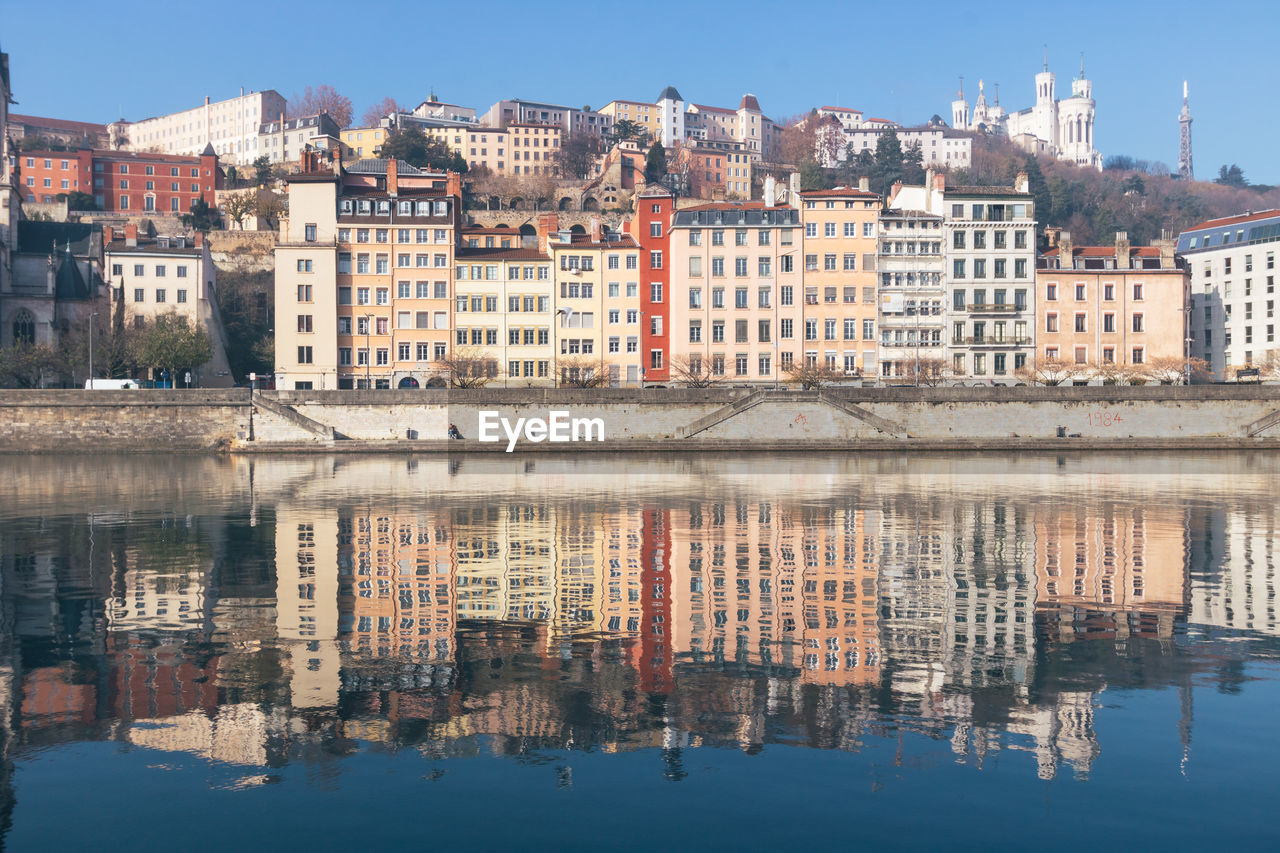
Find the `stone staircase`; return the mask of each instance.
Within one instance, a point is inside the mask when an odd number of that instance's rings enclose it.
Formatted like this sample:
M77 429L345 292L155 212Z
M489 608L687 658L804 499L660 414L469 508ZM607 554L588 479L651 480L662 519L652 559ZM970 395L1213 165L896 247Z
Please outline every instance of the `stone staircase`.
M300 413L291 407L259 393L253 393L251 399L256 417L264 413L268 416L265 420L278 419L304 433L312 440L318 439L329 442L346 437L335 432L332 426L319 422ZM259 431L258 424L255 423L255 439Z

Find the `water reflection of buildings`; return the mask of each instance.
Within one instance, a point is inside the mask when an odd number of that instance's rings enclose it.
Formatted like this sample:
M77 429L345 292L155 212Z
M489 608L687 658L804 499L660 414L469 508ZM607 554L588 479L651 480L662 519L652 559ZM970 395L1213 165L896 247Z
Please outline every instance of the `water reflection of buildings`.
M259 765L360 740L416 745L426 753L594 746L610 750L660 747L674 769L680 749L716 744L754 750L788 731L815 748L858 749L866 738L903 730L947 738L962 760L980 763L999 750L1028 751L1045 779L1066 767L1085 775L1102 750L1093 726L1098 693L1138 668L1155 672L1144 642L1169 650L1185 620L1275 636L1274 505L1149 499L1151 494L1065 500L1060 487L983 478L831 475L819 466L795 478L721 480L667 469L636 486L605 477L580 491L572 478L501 474L442 489L390 476L386 496L298 495L322 477L292 460L286 487L270 495L259 464L252 525L236 513L181 519L157 510L88 526L95 545L83 560L83 519L0 530L5 635L17 639L9 694L20 741L107 736L232 764ZM1072 646L1105 640L1110 669L1081 673Z

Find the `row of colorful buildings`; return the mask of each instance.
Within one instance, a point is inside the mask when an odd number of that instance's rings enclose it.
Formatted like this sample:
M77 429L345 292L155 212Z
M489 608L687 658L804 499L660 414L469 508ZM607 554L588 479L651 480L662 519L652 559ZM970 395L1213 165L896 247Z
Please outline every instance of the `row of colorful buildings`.
M1024 174L1011 186L949 186L944 175L930 175L925 187L896 187L886 200L862 187L805 192L767 180L760 201L679 204L665 187L650 187L636 197L634 216L616 230L598 223L562 229L555 213L534 213L520 226L479 227L463 224L460 176L424 172L403 162L367 159L344 167L311 155L288 181L290 210L276 249L277 383L282 388L414 387L446 383L459 358L482 364L491 379L515 385L575 384L586 372L618 385L716 380L757 385L784 382L800 365L819 366L849 381L912 382L919 376L982 384L1013 384L1023 371L1051 361L1087 368L1186 360L1189 279L1171 241L1133 247L1122 233L1110 247L1078 247L1063 233L1052 249L1038 254L1034 201Z

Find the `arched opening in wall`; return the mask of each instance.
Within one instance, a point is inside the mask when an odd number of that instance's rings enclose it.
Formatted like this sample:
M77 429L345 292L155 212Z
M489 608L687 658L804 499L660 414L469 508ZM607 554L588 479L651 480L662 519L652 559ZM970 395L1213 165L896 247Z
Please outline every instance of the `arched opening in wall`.
M1074 138L1075 130L1075 126L1073 122L1068 122L1068 142L1072 144L1075 140Z
M574 224L569 229L572 234L585 234L586 230L584 226L580 224Z
M488 198L487 206L488 210L493 211L501 210L501 201L498 195L493 195Z
M530 223L524 223L519 227L519 232L522 237L537 237L537 232L536 227Z
M582 206L582 210L590 212L594 212L599 210L599 204L595 198L590 196L583 197Z
M511 199L508 205L509 209L514 210L520 210L524 209L525 202L523 198L517 196Z
M1084 125L1085 129L1085 143L1091 145L1091 130L1092 120L1086 120Z
M558 208L562 211L569 211L572 204L571 200L568 196L560 198Z
M399 382L397 387L403 389L416 389L420 387L417 379L411 376L404 376Z
M436 376L428 380L427 381L425 387L429 389L447 388L447 383L442 377Z
M28 310L22 309L16 316L13 322L13 343L31 345L35 343L35 325L34 318Z

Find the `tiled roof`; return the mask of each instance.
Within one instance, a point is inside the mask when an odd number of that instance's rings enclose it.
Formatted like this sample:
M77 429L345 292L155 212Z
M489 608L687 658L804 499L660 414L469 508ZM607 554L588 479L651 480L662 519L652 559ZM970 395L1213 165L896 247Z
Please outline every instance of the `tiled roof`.
M137 246L128 246L125 240L114 240L104 245L104 252L108 254L156 254L177 255L198 257L203 254L203 249L190 244L182 248L171 245L167 247L160 247L155 239L139 237Z
M705 112L710 112L726 114L736 114L735 110L728 109L699 104L692 105L700 111Z
M804 198L855 198L880 199L878 194L854 188L839 187L834 189L801 191L800 195Z
M456 256L459 261L472 260L517 260L550 261L549 255L535 248L523 247L464 247L457 248Z
M361 159L344 170L352 174L373 174L386 175L389 159L383 158ZM442 178L444 173L433 173L418 168L402 160L397 160L397 175L402 176L410 176L440 174Z
M818 109L825 110L843 112L859 113L862 111L857 109L833 106L820 106Z
M108 130L105 124L31 116L13 113L9 113L8 118L10 122L17 124L24 124L33 126L75 131L83 133L104 133Z
M1280 209L1269 210L1250 213L1230 217L1208 220L1187 228L1184 232L1230 226L1264 219L1280 217Z

